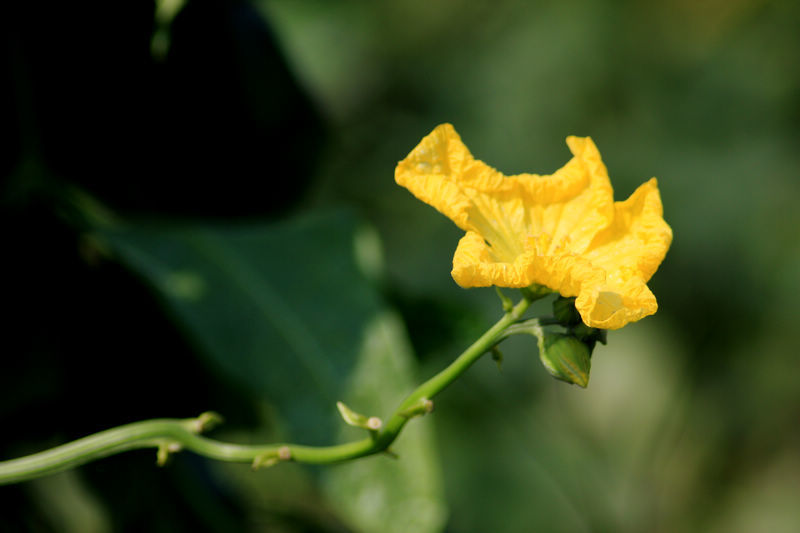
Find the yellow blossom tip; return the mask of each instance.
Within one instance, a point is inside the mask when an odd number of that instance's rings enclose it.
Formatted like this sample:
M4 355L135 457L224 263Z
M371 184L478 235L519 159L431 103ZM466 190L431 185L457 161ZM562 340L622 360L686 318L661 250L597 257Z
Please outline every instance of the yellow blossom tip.
M458 244L453 261L452 277L462 287L496 286L521 288L536 284L543 285L568 297L576 297L576 307L587 326L605 329L616 329L655 312L658 304L646 284L661 263L671 243L673 233L665 221L656 179L645 182L625 201L615 203L607 170L592 138L571 136L565 140L573 156L561 169L550 175L524 174L507 176L474 158L450 124L441 124L425 137L396 167L395 180L422 201L433 206L467 232Z

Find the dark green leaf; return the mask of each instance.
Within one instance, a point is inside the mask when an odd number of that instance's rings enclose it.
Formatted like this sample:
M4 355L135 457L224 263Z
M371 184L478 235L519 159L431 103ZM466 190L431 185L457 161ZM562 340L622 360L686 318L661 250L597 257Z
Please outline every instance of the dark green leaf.
M359 267L354 248L358 227L355 217L340 211L279 224L222 227L188 226L169 228L128 227L101 233L122 261L148 281L215 369L275 406L293 441L322 445L365 436L364 430L349 427L340 419L335 405L338 399L366 415L386 418L415 385L415 363L402 322L381 303L380 298ZM440 531L446 515L440 473L429 419L411 423L392 449L401 456L399 460L381 455L324 470L322 489L344 519L359 531ZM229 468L224 469L237 485L243 480ZM275 488L267 482L266 492ZM252 478L246 485L259 482Z
M313 444L329 444L335 433L336 401L342 398L343 389L354 367L364 335L364 329L381 307L376 293L358 269L352 248L357 225L355 218L344 212L314 216L277 225L150 227L130 227L103 233L122 261L148 281L212 365L256 395L275 404L295 441Z

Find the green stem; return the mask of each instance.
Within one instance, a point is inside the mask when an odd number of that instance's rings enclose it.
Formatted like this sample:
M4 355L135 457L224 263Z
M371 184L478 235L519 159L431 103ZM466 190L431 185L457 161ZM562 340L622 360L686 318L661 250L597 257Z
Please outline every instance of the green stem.
M113 428L42 452L16 459L0 462L0 485L28 480L74 467L111 455L133 449L154 447L159 449L158 460L161 465L170 453L186 449L209 458L232 462L252 463L254 467L271 465L279 461L289 460L313 464L331 464L378 453L386 450L398 436L410 418L428 411L432 406L430 400L458 378L476 361L504 337L504 332L521 318L532 302L544 294L523 293L523 298L496 323L447 367L414 390L399 406L381 430L362 440L333 446L317 447L288 444L256 445L241 445L226 443L203 437L199 433L218 420L216 415L207 412L196 419L158 419L138 422Z

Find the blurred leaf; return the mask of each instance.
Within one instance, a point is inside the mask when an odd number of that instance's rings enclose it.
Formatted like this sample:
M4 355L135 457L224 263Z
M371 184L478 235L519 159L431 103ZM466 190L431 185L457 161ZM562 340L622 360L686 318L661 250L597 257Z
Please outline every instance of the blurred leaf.
M380 456L337 466L324 472L323 485L329 498L359 531L391 533L423 533L441 531L446 517L440 468L435 455L431 422L429 417L409 423L390 450L400 458ZM362 351L348 387L348 404L357 409L375 409L377 413L390 413L400 402L412 386L414 375L410 345L401 322L395 314L385 313L374 319L368 328ZM343 437L355 430L343 426Z
M341 213L317 215L279 225L189 226L171 228L131 227L103 233L119 258L153 285L164 302L212 364L256 396L272 401L286 420L291 437L303 443L329 444L335 435L334 423L338 426L335 406L355 365L367 323L380 308L377 295L357 267L353 250L356 222L353 216Z
M280 530L275 522L304 522L310 530L315 530L311 525L324 523L334 531L329 512L319 501L324 498L341 519L356 531L389 533L414 531L421 533L441 531L448 511L444 502L442 475L433 440L432 423L435 417L425 417L411 422L390 449L398 458L382 455L312 471L291 463L253 474L248 467L227 463L214 464L214 468L237 492L237 498L247 502L255 512L255 521ZM347 404L367 415L386 414L391 412L409 389L415 370L403 325L395 313L385 312L375 317L367 329L356 367L348 383ZM362 437L366 433L341 422L339 441ZM225 437L239 442L253 439L253 435L237 435L233 432ZM320 473L321 490L314 487L311 472Z
M170 25L175 17L185 5L186 0L156 0L156 7L154 15L155 23L155 29L151 41L151 52L154 57L159 60L163 60L166 56L169 49L170 41Z
M102 235L124 263L148 281L213 366L258 397L273 403L292 440L304 443L321 444L362 437L365 431L344 425L338 415L335 402L342 399L355 409L385 419L414 385L415 363L402 323L385 309L376 291L359 268L355 245L359 234L357 220L345 211L314 215L277 225L150 227L130 227L102 231ZM323 487L336 508L351 525L361 531L438 531L443 524L445 515L440 474L429 425L416 421L407 430L396 447L402 459L371 458L325 471ZM385 525L389 516L395 529Z
M65 471L49 477L38 479L27 485L29 492L35 499L41 516L53 527L53 531L59 531L65 533L103 533L112 531L111 523L105 509L95 495L87 488L79 474L74 471Z

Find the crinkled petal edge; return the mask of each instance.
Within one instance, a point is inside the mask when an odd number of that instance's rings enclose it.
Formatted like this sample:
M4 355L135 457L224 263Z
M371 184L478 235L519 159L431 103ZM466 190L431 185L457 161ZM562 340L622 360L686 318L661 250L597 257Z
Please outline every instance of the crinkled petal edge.
M522 254L512 263L494 261L490 247L478 233L469 231L461 239L454 254L452 275L457 284L465 288L494 286L514 288L522 288L537 284L545 286L565 296L576 296L576 307L587 326L605 329L618 329L629 323L655 313L658 307L655 297L641 278L633 277L620 284L612 284L603 270L593 266L588 260L571 254L552 256L539 255L533 250Z
M527 287L533 283L529 276L529 265L532 259L526 254L522 254L512 263L494 261L490 247L478 233L469 230L460 240L456 249L453 260L453 268L451 274L456 283L464 288L477 287L485 287L494 285L502 287L519 288Z

